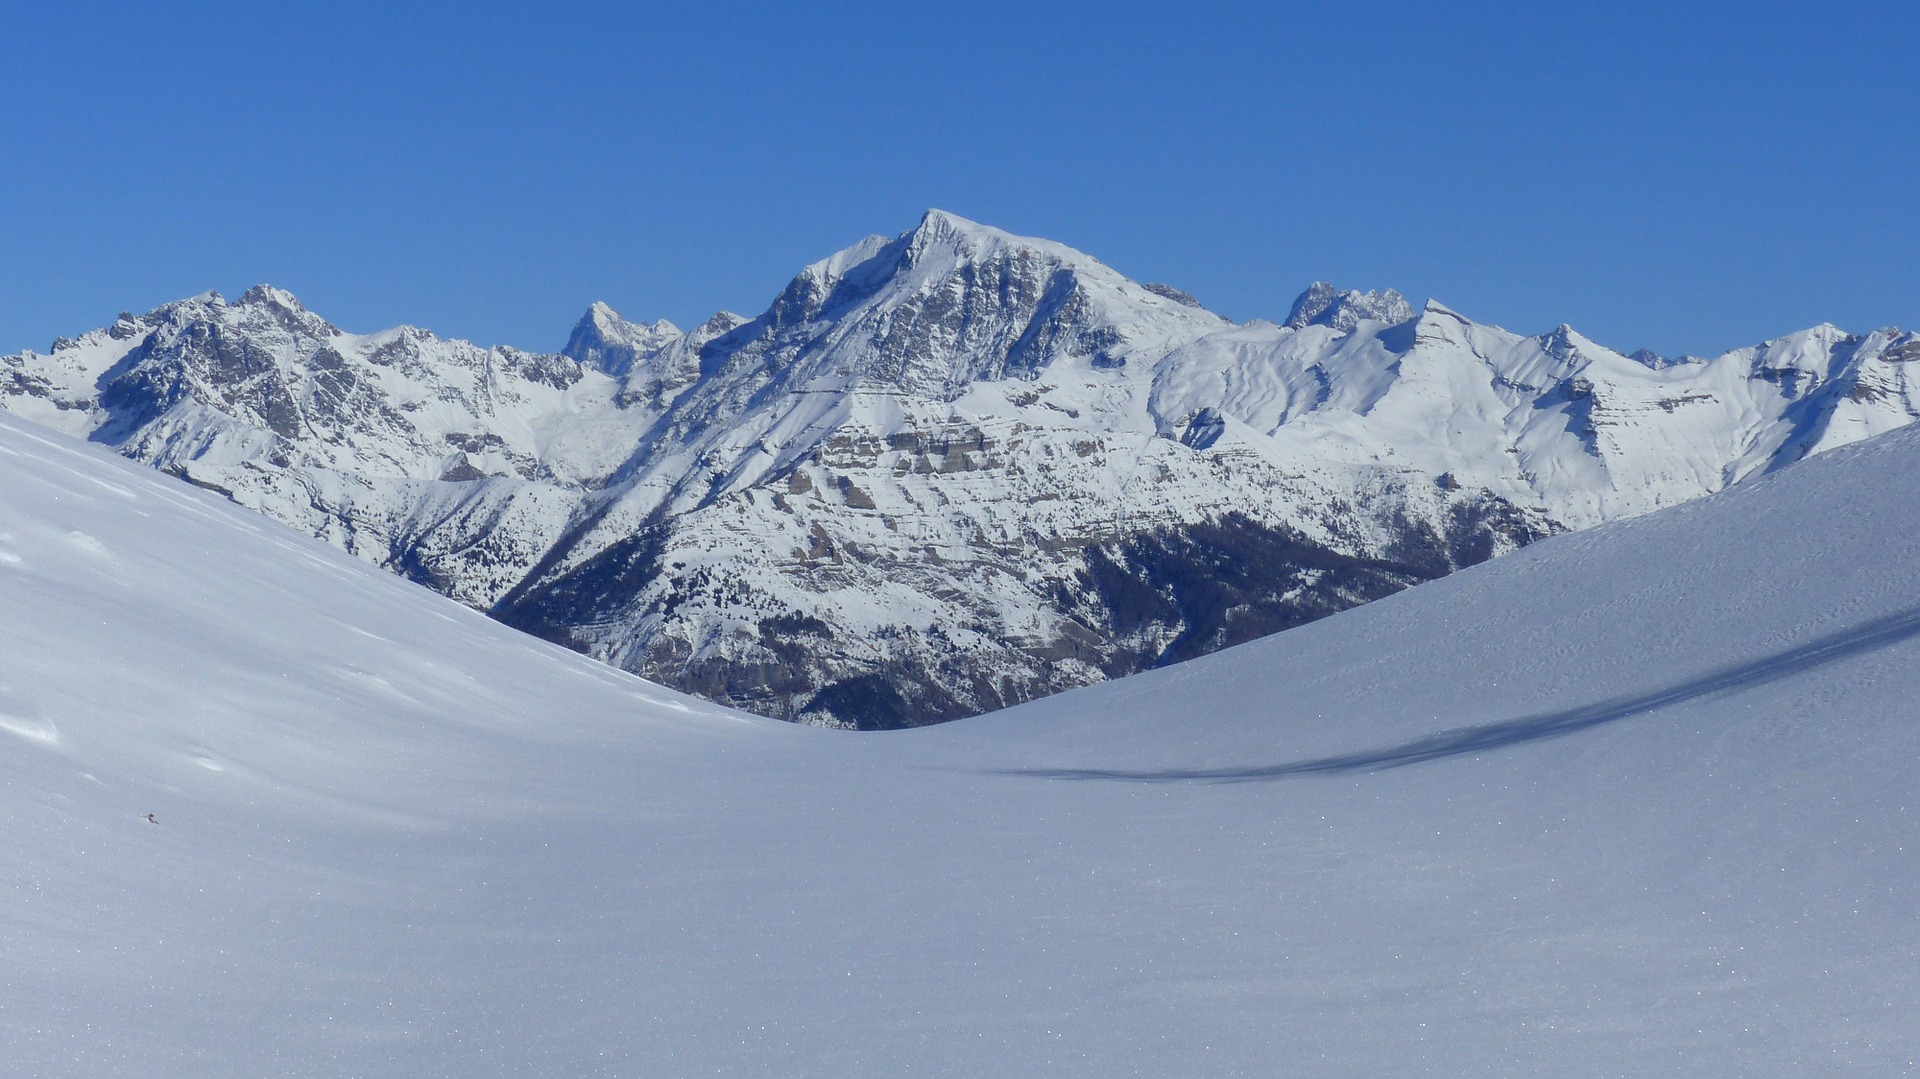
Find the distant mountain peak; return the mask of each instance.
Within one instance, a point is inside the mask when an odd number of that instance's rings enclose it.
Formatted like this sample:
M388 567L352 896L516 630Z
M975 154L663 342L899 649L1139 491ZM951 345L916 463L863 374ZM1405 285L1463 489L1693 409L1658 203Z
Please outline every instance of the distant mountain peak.
M1557 358L1565 359L1580 351L1583 345L1592 344L1587 339L1580 335L1568 324L1562 323L1553 330L1539 337L1544 350Z
M308 310L294 294L289 291L262 282L250 288L229 306L274 306L297 312L304 312ZM220 303L218 293L211 293L214 303Z
M1003 247L1016 239L1010 235L941 210L931 209L925 212L917 225L899 239L904 245L902 264L907 266L918 265L941 254L958 261L976 261L995 248Z
M1367 320L1399 325L1416 317L1415 310L1402 294L1390 288L1379 292L1342 291L1329 282L1316 281L1296 299L1285 322L1286 326L1297 329L1310 325L1323 325L1340 332L1350 332Z
M987 227L971 220L938 208L928 208L923 214L916 230L941 229L956 231L980 231Z
M607 303L595 301L576 324L562 354L584 365L596 367L614 376L624 375L635 365L658 353L682 335L678 327L663 318L650 324L632 322L624 318Z
M931 208L924 212L919 222L910 235L929 237L961 237L1012 238L1000 230L937 208Z
M138 316L123 312L108 331L109 337L122 340L150 332L157 327L183 327L200 324L213 324L237 328L246 327L249 332L271 325L291 335L321 338L336 335L342 331L303 305L293 293L267 284L257 284L230 301L214 289L160 305Z
M1100 266L1097 258L1060 243L1040 238L1021 236L938 209L930 209L924 213L919 223L896 241L904 245L904 265L921 265L937 252L942 252L958 263L978 262L1009 252L1020 251L1077 268Z

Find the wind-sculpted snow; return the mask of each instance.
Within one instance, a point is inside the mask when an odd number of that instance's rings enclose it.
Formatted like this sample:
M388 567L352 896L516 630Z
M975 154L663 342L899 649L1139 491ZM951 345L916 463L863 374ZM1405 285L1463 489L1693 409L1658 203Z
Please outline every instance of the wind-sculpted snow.
M1920 461L1920 432L1899 431L1689 505L1563 537L1292 631L1179 665L936 728L868 736L765 721L679 695L519 634L218 499L12 417L0 417L0 812L9 836L0 881L0 1074L101 1076L958 1075L1899 1075L1920 1050L1915 865L1920 504L1901 495Z
M723 313L687 333L592 306L559 356L483 348L407 328L361 336L337 330L277 289L193 298L0 363L0 397L10 409L182 476L512 623L640 674L767 715L838 725L903 726L955 718L1172 662L1304 622L1552 535L1673 505L1912 421L1920 396L1908 376L1920 339L1893 329L1857 336L1825 325L1711 359L1621 355L1564 327L1532 337L1477 323L1439 304L1315 283L1280 323L1229 323L1171 285L1140 285L1086 254L933 211L900 237L871 237L802 271L757 319Z

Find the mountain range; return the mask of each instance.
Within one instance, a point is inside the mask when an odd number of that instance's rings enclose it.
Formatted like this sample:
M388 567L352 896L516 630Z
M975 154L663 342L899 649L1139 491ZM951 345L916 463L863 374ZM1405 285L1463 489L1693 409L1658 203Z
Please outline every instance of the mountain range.
M1532 337L1477 323L1438 303L1314 284L1280 321L1231 322L1173 286L1135 282L1082 252L931 211L909 232L869 238L803 270L758 317L721 312L690 332L592 306L558 354L483 347L406 327L365 335L341 331L282 290L259 286L230 301L208 292L0 361L0 406L191 481L519 627L673 687L771 717L867 728L914 726L989 710L1194 657L1324 616L1559 533L1674 505L1913 421L1920 395L1909 376L1920 338L1894 329L1855 335L1826 324L1712 358L1617 353L1564 326Z

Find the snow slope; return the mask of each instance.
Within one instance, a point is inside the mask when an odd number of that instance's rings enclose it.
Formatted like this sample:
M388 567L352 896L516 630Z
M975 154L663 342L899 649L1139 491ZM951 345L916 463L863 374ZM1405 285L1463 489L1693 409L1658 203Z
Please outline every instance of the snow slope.
M1302 628L1181 665L942 727L864 736L757 720L682 697L524 636L188 486L6 416L0 423L0 819L0 1072L11 1075L615 1076L700 1074L1889 1075L1911 1070L1920 1041L1916 764L1920 759L1920 504L1902 496L1920 459L1920 430L1891 433L1677 509L1560 538Z

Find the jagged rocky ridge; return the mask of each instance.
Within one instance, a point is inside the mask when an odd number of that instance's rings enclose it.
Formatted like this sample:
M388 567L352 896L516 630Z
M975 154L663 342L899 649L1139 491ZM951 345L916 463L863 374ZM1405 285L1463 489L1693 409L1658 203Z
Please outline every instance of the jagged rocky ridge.
M757 319L722 313L694 330L631 323L596 303L559 355L484 348L406 327L365 336L341 332L282 291L261 286L230 302L208 293L0 362L0 398L8 408L208 487L517 625L668 684L772 716L866 727L905 726L956 717L1216 650L1443 574L1548 534L1683 501L1912 420L1920 339L1891 329L1859 337L1825 325L1709 360L1617 354L1564 327L1533 338L1474 323L1438 304L1313 285L1280 323L1230 323L1174 287L1135 283L1083 253L932 212L899 238L872 237L803 271Z

